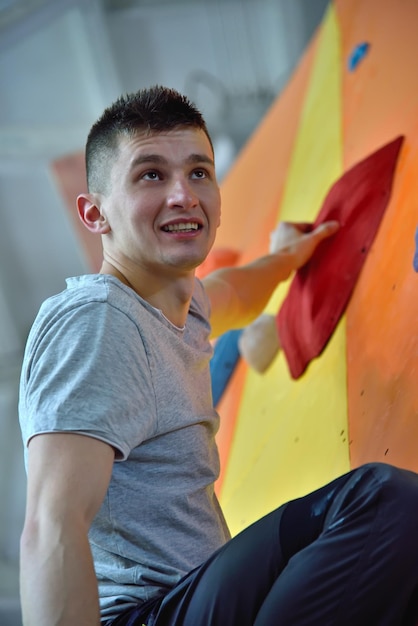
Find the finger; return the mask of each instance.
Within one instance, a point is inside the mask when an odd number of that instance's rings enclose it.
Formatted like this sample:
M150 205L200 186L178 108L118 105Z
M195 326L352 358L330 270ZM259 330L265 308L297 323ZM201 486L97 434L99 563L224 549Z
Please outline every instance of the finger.
M314 233L320 235L321 239L326 238L334 234L339 230L340 226L339 221L331 220L323 223L315 229Z

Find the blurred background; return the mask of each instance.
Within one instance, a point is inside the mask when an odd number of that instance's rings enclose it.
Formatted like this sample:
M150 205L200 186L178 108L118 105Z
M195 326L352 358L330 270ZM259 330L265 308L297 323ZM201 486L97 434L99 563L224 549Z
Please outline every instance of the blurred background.
M72 198L64 197L55 165L82 152L89 128L105 107L121 94L157 83L176 88L190 97L203 112L214 141L219 179L224 177L242 147L286 84L325 11L329 0L0 0L0 540L0 626L16 626L21 624L18 599L18 554L25 502L25 475L17 411L18 389L21 360L28 331L42 301L50 295L63 289L65 277L91 271L91 266L67 207Z

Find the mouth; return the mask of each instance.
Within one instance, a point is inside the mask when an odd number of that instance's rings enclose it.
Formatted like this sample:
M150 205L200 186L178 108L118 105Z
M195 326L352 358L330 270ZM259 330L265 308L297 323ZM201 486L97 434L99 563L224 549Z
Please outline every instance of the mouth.
M180 232L184 233L197 231L201 229L201 225L196 222L192 221L190 222L178 223L168 224L162 227L163 232Z

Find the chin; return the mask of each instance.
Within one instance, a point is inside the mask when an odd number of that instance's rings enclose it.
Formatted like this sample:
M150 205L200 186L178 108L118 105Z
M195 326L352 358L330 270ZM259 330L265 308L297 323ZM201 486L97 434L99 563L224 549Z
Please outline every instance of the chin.
M196 270L196 268L200 266L203 261L204 261L205 257L197 259L196 258L192 259L188 259L178 260L171 259L167 261L167 265L174 269L190 272Z
M193 270L203 263L206 258L207 254L198 254L200 255L195 255L184 258L183 257L183 261L179 260L178 267L182 266L185 269L189 270Z

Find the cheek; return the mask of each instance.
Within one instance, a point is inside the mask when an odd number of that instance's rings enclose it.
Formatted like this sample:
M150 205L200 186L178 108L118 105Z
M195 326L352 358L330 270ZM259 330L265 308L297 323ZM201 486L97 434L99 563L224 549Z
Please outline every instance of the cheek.
M130 222L138 229L146 228L153 224L157 214L159 205L157 200L152 196L143 194L142 196L131 203L127 208Z
M217 191L215 191L210 199L210 205L212 208L212 216L217 227L219 227L221 222L221 202L220 193L218 189Z

